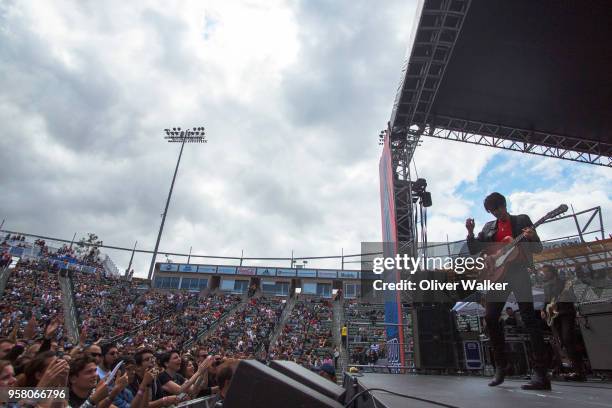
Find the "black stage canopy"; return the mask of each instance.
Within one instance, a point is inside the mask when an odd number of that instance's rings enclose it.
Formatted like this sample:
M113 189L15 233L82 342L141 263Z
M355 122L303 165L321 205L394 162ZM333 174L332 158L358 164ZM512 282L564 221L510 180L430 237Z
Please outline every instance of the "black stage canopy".
M391 118L392 133L401 134L411 128L424 135L498 147L612 167L612 2L604 0L426 0L420 2L417 12L417 24L413 32L407 61Z

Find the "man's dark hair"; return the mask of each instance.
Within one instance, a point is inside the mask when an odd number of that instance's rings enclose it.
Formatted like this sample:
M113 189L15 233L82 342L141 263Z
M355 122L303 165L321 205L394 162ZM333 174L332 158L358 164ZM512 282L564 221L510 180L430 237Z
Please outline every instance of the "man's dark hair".
M165 368L171 357L174 353L178 354L180 357L180 353L179 351L175 349L168 352L163 353L159 358L159 363L161 367Z
M148 349L143 349L138 351L137 351L134 356L134 360L136 364L136 365L141 366L143 362L143 356L146 354L150 354L154 356L154 352L152 350Z
M501 207L506 207L506 201L505 197L501 194L497 192L493 192L486 197L484 201L484 208L489 212Z
M77 358L71 361L69 365L70 367L70 376L78 376L81 371L83 371L86 366L91 363L95 363L95 359L87 355L82 356Z
M116 344L112 343L108 343L101 346L101 352L102 356L106 356L111 349L113 348L117 348Z
M135 359L130 355L123 355L118 358L118 361L123 361L123 367L127 366L128 365L135 365Z

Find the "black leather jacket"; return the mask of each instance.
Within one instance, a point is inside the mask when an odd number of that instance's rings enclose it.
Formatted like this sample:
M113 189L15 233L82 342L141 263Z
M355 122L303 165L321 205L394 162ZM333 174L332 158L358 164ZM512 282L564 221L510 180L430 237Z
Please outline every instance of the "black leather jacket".
M487 243L495 241L495 235L497 232L497 220L493 220L485 224L481 232L476 237L470 236L467 237L467 243L470 254L475 255L484 249ZM522 230L527 227L534 227L528 215L520 214L522 215L510 215L510 220L512 228L512 237L514 238L521 234ZM533 253L540 253L543 247L538 237L536 240L531 242L524 240L529 245L523 245L523 253L527 258L522 260L527 264L533 264Z

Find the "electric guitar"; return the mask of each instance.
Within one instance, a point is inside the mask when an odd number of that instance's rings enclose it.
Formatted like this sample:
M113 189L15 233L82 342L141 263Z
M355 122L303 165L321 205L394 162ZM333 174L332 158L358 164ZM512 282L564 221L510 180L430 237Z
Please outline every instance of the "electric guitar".
M547 305L545 310L546 316L546 322L548 326L552 327L555 318L559 315L558 306L557 304L562 295L567 292L571 288L572 288L574 284L574 280L567 280L561 292L551 300L551 302Z
M501 242L494 244L487 244L487 248L478 255L484 258L485 267L481 270L479 275L481 280L489 280L493 282L499 282L504 278L508 263L517 258L519 251L518 245L525 237L525 233L523 232L515 238L507 237ZM567 211L569 206L563 204L554 210L548 213L536 222L533 226L534 229L546 221L559 215Z

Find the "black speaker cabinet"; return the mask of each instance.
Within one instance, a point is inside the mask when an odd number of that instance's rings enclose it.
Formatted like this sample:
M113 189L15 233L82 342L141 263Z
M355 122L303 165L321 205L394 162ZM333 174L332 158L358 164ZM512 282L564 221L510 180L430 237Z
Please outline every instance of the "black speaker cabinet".
M343 408L342 404L299 382L255 360L243 360L238 365L232 378L229 390L223 404L223 408L283 408L287 407L298 408Z
M421 199L424 207L431 207L432 205L432 200L431 193L429 192L424 192Z
M592 370L603 370L607 371L612 370L612 301L608 300L603 302L596 302L579 304L578 309L581 316L578 320Z
M457 369L458 361L457 356L454 317L447 305L443 304L432 304L415 306L412 311L413 328L414 338L414 351L415 367L418 369Z
M291 361L274 360L270 362L270 367L295 380L315 390L328 397L340 402L344 402L345 389L337 384L315 373L296 363Z

